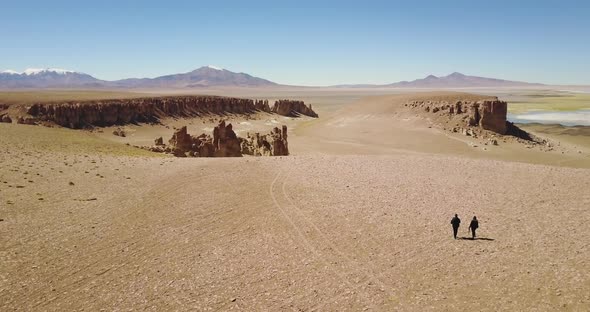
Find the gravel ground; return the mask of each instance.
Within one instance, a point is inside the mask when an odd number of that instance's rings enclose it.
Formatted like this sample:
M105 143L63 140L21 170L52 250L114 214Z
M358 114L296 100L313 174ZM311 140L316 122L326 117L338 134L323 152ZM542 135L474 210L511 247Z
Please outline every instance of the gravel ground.
M20 125L0 125L0 216L0 311L138 310L353 311L437 311L441 310L516 311L590 310L590 250L586 237L590 236L590 169L561 167L500 160L481 156L465 144L419 124L419 116L405 124L379 114L360 119L351 111L349 120L340 115L297 128L289 139L294 156L227 159L180 159L151 154L88 133ZM481 221L477 240L468 239L467 226L474 214ZM459 240L453 240L450 220L456 212L462 219ZM519 162L533 153L526 151L518 155ZM387 123L398 126L383 130ZM366 133L355 136L355 128Z

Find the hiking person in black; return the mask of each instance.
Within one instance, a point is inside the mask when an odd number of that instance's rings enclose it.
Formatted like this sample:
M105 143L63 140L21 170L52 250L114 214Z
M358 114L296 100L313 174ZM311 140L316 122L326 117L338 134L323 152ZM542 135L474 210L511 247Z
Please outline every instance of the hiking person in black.
M476 235L476 230L478 227L478 221L476 217L477 216L474 216L469 226L470 231L471 229L472 235L472 239L475 239Z
M456 213L454 218L452 218L451 222L453 229L454 240L455 239L457 238L457 236L458 231L461 221L458 216Z

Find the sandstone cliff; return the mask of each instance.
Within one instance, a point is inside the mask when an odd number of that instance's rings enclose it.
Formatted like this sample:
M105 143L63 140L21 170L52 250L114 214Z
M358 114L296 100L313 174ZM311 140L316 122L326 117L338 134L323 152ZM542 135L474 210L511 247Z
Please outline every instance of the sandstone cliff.
M252 114L259 111L287 116L295 116L300 114L317 117L315 112L301 101L295 101L285 100L277 101L271 109L267 100L257 100L210 96L170 96L164 97L105 100L55 102L34 104L25 108L26 115L16 117L18 121L22 119L22 123L30 124L43 123L53 123L65 127L77 129L86 127L120 125L131 123L155 122L164 117L196 117L208 114Z
M457 101L454 103L434 101L413 101L405 105L414 108L420 108L427 112L442 115L446 115L451 119L459 119L464 121L466 126L479 127L482 129L492 131L499 134L506 134L507 130L507 102L496 99L476 101Z
M253 101L248 99L202 96L176 96L172 97L164 97L95 101L50 103L33 105L28 108L27 113L38 121L47 121L71 128L81 128L89 126L108 126L118 124L123 124L143 122L155 122L160 118L169 116L176 117L194 117L205 114L225 114L229 113L242 114L254 113L256 109Z
M274 113L285 116L290 116L305 115L311 117L318 117L318 114L313 111L311 104L308 107L303 101L283 100L275 101L274 105L271 110Z

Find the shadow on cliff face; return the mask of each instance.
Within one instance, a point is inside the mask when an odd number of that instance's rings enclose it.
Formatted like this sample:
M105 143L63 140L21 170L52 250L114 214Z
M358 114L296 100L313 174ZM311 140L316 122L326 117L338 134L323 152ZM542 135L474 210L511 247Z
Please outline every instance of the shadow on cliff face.
M506 124L507 128L506 135L514 136L515 137L528 141L536 143L540 143L542 144L547 142L543 139L535 136L529 133L515 125L514 123L507 121Z

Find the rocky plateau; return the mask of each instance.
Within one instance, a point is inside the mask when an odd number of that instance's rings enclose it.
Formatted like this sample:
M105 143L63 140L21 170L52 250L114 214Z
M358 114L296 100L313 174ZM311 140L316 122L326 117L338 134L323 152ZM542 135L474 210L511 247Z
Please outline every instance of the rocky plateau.
M313 117L319 117L312 109L310 105L306 105L303 101L285 100L276 101L272 107L269 104L268 100L256 100L237 98L210 96L168 96L166 97L157 97L124 99L38 103L13 110L8 109L8 105L0 104L0 122L11 122L15 120L21 124L28 124L57 125L74 129L89 128L97 126L101 127L115 125L123 125L133 123L155 123L163 117L196 117L214 114L218 115L237 114L253 114L257 112L263 112L293 117L303 115Z

